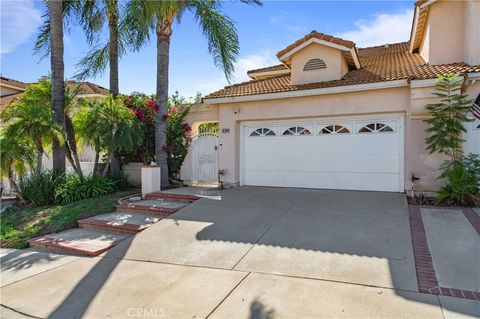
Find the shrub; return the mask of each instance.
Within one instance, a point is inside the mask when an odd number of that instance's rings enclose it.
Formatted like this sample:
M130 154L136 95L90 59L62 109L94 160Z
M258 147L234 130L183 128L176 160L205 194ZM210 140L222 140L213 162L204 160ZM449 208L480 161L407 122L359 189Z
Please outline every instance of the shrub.
M64 183L60 184L55 191L55 201L60 204L64 204L85 199L98 197L115 191L115 182L107 178L99 176L84 176L83 182L77 174L68 174Z
M476 177L477 184L480 190L480 156L477 154L470 153L467 157L463 157L463 162L467 171Z
M40 172L36 174L26 174L22 175L19 179L18 185L18 189L22 197L36 206L52 205L55 201L55 190L61 181L53 172L54 171L46 170Z
M479 190L477 172L472 171L465 164L460 162L461 163L456 163L447 168L444 174L448 183L445 187L441 188L436 199L437 204L443 204L454 205L456 204L470 206L474 206L480 204Z

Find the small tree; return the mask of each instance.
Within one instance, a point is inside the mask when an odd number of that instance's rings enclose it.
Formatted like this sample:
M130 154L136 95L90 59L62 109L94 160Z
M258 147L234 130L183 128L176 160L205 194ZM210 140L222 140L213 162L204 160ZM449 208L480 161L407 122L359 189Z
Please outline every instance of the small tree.
M45 150L45 146L51 146L54 140L62 141L62 130L60 126L52 120L52 110L44 105L36 101L29 103L23 99L11 105L3 112L1 117L4 122L6 127L10 133L9 136L21 136L28 139L35 147L37 156L35 173L38 175L42 168L42 161Z
M107 163L103 172L104 177L107 174L112 158L122 152L129 151L142 142L142 133L134 113L129 109L124 107L120 101L116 100L110 95L110 96L101 101L90 101L91 114L88 114L88 109L83 109L75 115L74 121L79 129L80 134L87 139L94 145L97 152L101 149L105 150L107 157ZM116 179L120 176L112 176Z
M91 146L95 151L94 165L92 175L97 175L100 155L102 148L100 131L103 124L99 121L101 110L101 104L97 101L93 101L83 100L84 104L72 118L72 122L79 140L79 144Z
M35 160L34 155L35 152L33 144L24 136L18 135L8 128L2 128L0 131L0 175L2 178L8 178L11 189L17 194L22 203L26 204L26 201L19 191L16 180L16 176L26 173L27 170L33 168Z
M445 162L447 167L461 161L462 153L462 144L464 141L461 134L467 131L464 127L465 122L472 121L466 116L471 107L472 103L462 91L463 79L454 74L446 74L438 77L436 85L436 90L433 94L441 99L438 103L428 104L426 108L432 116L424 121L429 125L427 132L431 134L426 139L427 150L431 153L438 153L446 155L449 159Z
M463 123L471 121L467 115L471 108L472 103L462 91L463 79L453 74L445 74L437 79L435 96L441 99L438 103L428 104L426 108L432 116L424 121L428 124L427 132L430 133L426 140L427 149L431 155L433 153L438 153L446 155L447 159L442 167L442 173L439 178L446 178L448 184L441 188L436 199L438 203L468 205L474 205L479 202L479 191L477 175L464 160L462 152L462 145L464 141L462 138L462 133L467 132Z

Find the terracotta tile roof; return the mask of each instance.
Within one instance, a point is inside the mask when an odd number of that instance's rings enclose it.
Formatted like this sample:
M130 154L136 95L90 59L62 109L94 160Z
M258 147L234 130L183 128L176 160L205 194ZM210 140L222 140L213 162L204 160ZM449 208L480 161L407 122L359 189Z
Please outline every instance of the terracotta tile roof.
M15 100L21 97L24 93L25 92L17 92L19 93L15 93L7 95L0 97L0 112L2 112L5 108L7 106Z
M3 83L25 89L28 84L23 82L8 78L1 76L0 79L0 83Z
M290 74L264 79L254 80L233 85L212 93L203 98L207 99L243 96L272 93L288 92L292 91L334 87L406 79L431 79L446 73L461 73L480 72L480 65L476 66L470 66L464 63L455 63L443 65L428 65L418 53L408 53L408 42L389 45L358 49L359 56L363 67L358 70L352 70L346 73L343 78L337 80L320 82L297 85L292 85L290 79Z
M78 88L78 94L96 94L107 95L110 93L109 90L103 87L90 82L84 82L68 81L67 80L66 85L69 90L74 90Z
M272 66L256 69L255 69L247 71L247 74L257 73L266 72L276 71L289 70L288 67L283 64L280 64Z
M298 46L306 42L312 38L316 38L322 40L347 47L351 49L355 46L354 42L346 40L314 31L312 31L312 32L303 37L302 39L298 40L284 49L278 52L276 56L279 58L293 49Z

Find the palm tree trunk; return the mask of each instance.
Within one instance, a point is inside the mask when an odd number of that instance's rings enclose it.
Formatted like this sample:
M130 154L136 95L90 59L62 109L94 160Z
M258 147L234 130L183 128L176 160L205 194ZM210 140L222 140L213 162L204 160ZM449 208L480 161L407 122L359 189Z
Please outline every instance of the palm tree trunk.
M103 177L107 177L105 176L107 175L110 164L110 162L112 157L111 154L106 162L102 175Z
M108 10L109 32L109 49L110 83L110 90L111 94L115 97L119 94L119 83L118 60L118 21L119 17L118 8L118 0L108 0Z
M96 147L95 154L94 165L93 169L92 176L96 176L98 170L99 158L100 154L100 150L97 148Z
M76 145L76 140L75 133L72 121L69 115L65 115L66 140L66 141L68 145L68 149L67 153L72 159L71 163L73 168L75 171L79 176L82 181L83 179L83 174L81 168L81 166L78 155L78 151Z
M35 173L36 175L40 175L42 169L43 163L43 157L44 151L41 140L39 139L38 138L35 142L37 150L37 160Z
M114 98L119 94L119 83L118 60L118 21L119 17L118 8L118 0L109 0L108 3L109 36L109 46L110 80L110 91ZM119 178L120 174L120 160L117 154L113 153L110 160L111 162L110 168L111 176L115 179Z
M170 39L172 32L172 19L164 18L157 22L157 73L156 94L159 110L156 115L155 130L155 152L157 164L160 165L161 173L161 187L169 187L169 178L167 157L166 120L168 111L167 107L168 93L169 57Z
M64 54L63 33L63 1L53 0L48 0L48 5L50 13L50 29L51 63L51 80L52 84L51 101L54 122L59 124L63 129L65 126L64 103L64 63L63 58ZM53 144L53 171L57 174L61 175L65 174L65 148L58 139L54 139Z
M23 204L27 204L27 202L19 190L15 180L14 178L14 174L12 162L11 160L9 164L8 178L11 190L14 192Z

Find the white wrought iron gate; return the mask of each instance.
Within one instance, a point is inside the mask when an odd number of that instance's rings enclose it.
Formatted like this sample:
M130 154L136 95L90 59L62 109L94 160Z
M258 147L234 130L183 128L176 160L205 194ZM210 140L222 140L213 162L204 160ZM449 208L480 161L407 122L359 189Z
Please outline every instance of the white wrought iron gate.
M190 146L192 182L199 184L214 184L218 183L218 132L214 131L208 132L201 132L193 138Z

